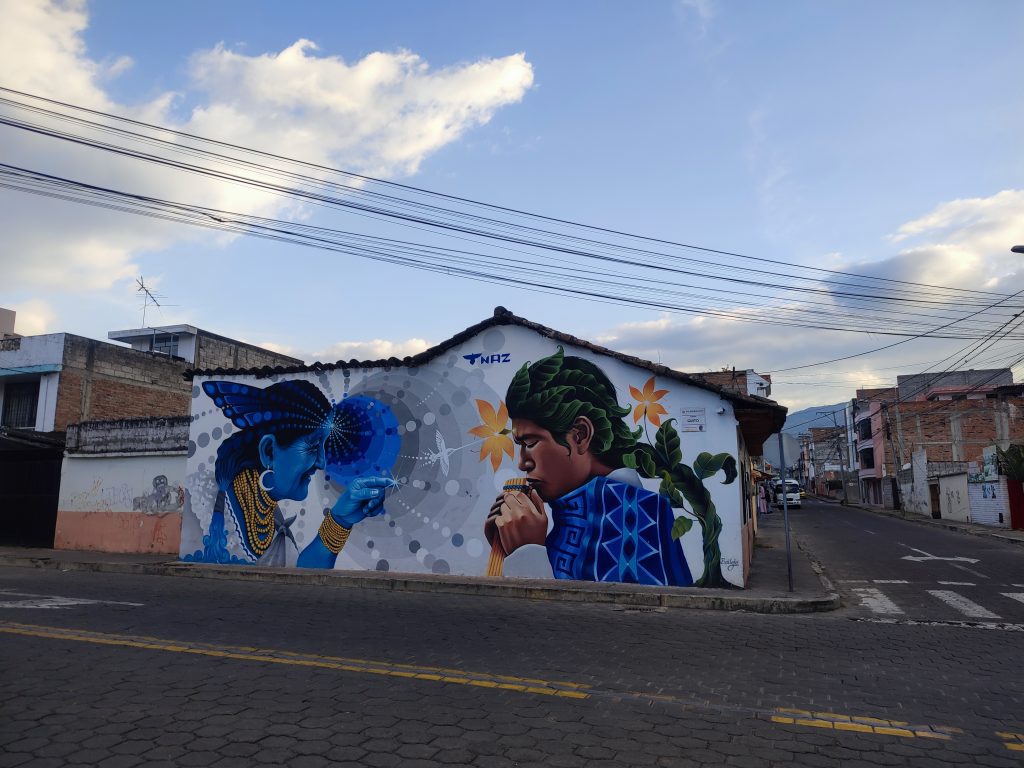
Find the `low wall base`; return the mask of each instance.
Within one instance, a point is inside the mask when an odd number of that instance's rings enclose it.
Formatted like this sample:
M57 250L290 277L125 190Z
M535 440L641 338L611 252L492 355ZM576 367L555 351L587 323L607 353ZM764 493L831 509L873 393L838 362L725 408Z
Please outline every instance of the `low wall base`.
M74 511L59 510L57 516L54 549L122 553L149 553L178 555L180 545L181 514L177 512L150 514L138 512Z

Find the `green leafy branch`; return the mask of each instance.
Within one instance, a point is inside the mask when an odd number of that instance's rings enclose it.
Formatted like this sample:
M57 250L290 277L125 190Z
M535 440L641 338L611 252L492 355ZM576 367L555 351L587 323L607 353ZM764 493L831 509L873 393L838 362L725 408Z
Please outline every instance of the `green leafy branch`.
M723 525L704 481L722 471L725 477L721 484L731 484L737 478L737 461L728 453L711 454L705 451L699 454L691 467L683 463L680 437L672 423L676 419L668 419L659 427L653 444L638 444L633 452L624 456L624 465L636 470L641 476L662 480L658 491L669 498L673 507L682 508L691 513L701 526L704 560L704 571L696 586L732 588L732 584L725 579L721 571L721 554L719 540ZM689 517L681 516L675 520L671 533L673 539L679 539L691 529L693 522Z

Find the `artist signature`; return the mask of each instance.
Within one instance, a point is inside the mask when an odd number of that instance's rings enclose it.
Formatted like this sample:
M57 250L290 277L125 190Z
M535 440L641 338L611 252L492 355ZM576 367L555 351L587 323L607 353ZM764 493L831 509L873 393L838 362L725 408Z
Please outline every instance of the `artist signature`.
M739 566L739 560L735 558L726 558L721 561L726 570L731 571Z

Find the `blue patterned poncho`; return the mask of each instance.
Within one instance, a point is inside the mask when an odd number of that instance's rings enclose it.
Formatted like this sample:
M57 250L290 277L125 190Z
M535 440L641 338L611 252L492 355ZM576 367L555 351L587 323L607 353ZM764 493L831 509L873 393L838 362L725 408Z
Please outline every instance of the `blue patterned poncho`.
M554 578L664 586L691 586L693 582L680 542L671 538L674 517L669 500L664 496L646 489L605 477L595 477L585 485L550 503L553 526L545 541Z

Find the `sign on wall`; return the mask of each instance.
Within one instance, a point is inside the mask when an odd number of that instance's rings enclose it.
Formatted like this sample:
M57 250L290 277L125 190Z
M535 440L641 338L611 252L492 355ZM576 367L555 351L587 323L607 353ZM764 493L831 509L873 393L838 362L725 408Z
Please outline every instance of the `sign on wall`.
M685 407L681 409L680 431L685 432L704 432L706 428L706 410L702 407Z

